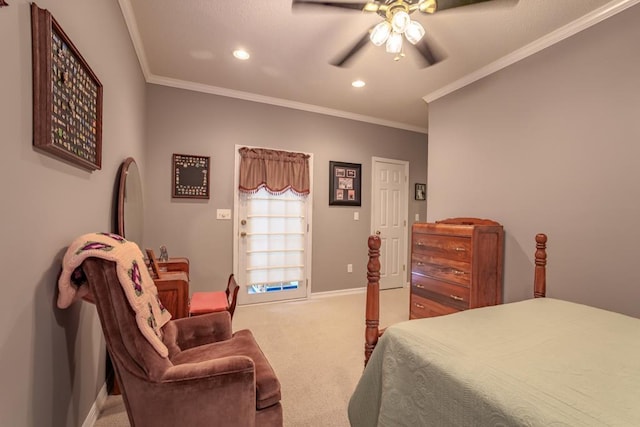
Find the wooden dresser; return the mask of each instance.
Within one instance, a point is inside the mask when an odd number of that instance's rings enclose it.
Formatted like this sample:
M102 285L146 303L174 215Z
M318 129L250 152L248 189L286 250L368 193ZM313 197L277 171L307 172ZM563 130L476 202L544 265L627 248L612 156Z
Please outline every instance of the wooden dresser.
M430 317L453 313L462 310L502 303L504 235L503 227L495 221L473 218L452 218L434 223L415 223L412 228L410 315L410 319Z
M170 258L169 261L157 261L156 267L158 271L153 280L158 290L158 295L163 304L172 315L173 319L188 317L189 311L189 260L186 258Z

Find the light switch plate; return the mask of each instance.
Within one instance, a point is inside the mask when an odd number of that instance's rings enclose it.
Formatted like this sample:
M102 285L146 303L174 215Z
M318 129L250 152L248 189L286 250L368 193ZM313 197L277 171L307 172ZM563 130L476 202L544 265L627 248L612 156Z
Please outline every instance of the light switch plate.
M231 210L229 209L217 209L216 213L216 217L217 219L226 220L230 220L231 218Z

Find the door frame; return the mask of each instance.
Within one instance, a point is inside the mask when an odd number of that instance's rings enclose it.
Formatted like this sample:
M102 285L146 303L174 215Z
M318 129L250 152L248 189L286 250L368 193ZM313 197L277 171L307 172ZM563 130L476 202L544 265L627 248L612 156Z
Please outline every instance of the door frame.
M371 163L371 200L370 211L371 213L370 234L375 234L375 221L374 202L376 187L375 167L376 163L390 163L404 166L405 184L401 202L404 207L405 218L403 218L404 224L405 243L401 251L403 259L403 288L409 285L408 272L410 269L408 255L408 248L410 244L409 209L409 196L410 192L409 185L409 161L377 157L373 156Z
M310 175L309 179L310 191L307 197L307 235L305 253L305 266L306 276L304 286L306 286L306 296L301 298L296 298L284 300L271 301L274 302L278 302L309 299L312 287L312 232L313 228L312 224L313 204L313 153L277 148L235 144L234 149L234 163L233 212L233 249L232 260L234 277L239 278L239 259L238 255L239 247L239 236L240 232L239 225L239 194L238 190L239 184L239 172L240 158L239 149L243 147L292 152L301 152L309 156L309 171ZM264 301L264 303L272 303L269 301ZM253 305L262 303L250 303ZM241 287L245 285L238 283ZM238 305L242 305L239 300Z

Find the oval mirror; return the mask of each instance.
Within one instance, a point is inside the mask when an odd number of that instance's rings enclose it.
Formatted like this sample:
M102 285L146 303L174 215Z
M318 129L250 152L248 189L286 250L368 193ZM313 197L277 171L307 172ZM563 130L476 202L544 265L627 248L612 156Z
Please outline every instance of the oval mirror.
M120 171L118 199L118 234L139 245L143 245L143 196L141 179L137 165L134 159L130 157L124 161Z

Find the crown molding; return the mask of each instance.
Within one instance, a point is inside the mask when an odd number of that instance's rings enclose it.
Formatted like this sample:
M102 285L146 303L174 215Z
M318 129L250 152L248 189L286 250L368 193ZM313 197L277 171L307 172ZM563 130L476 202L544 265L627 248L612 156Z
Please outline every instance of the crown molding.
M135 18L131 4L129 0L118 0L119 4L135 50L142 71L146 82L150 76L150 72L139 30Z
M410 125L405 123L383 120L378 118L358 114L289 100L265 96L253 93L240 91L187 81L153 75L147 78L148 83L194 91L250 101L299 110L342 118L411 131L427 134L429 129Z
M552 32L500 59L444 87L424 96L423 100L428 103L436 100L515 63L576 34L608 18L625 10L630 7L640 3L640 0L614 0L606 5Z

